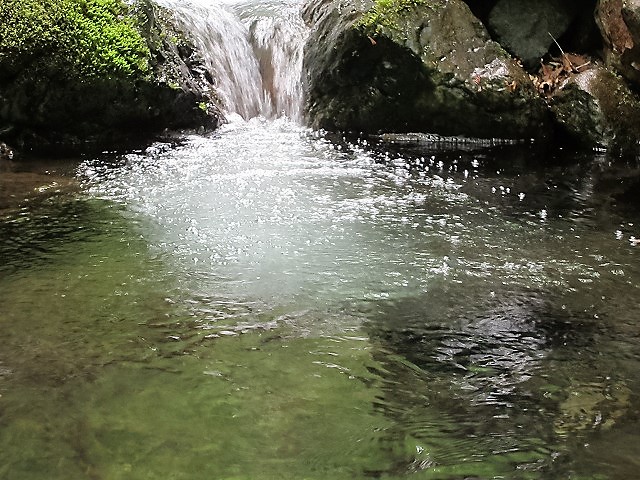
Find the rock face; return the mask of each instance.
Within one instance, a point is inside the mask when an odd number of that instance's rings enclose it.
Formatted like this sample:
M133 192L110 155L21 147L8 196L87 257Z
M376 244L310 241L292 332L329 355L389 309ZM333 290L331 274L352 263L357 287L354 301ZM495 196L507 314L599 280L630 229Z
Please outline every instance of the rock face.
M496 42L492 41L482 23L474 17L467 5L460 0L435 0L427 2L404 2L390 14L376 10L372 3L350 1L324 0L308 5L304 13L306 21L313 27L305 53L306 88L308 120L313 127L374 133L410 131L489 138L493 137L520 138L545 137L549 131L549 116L543 101L537 94L528 75Z
M522 60L526 66L531 67L538 65L541 59L549 50L553 43L553 38L558 39L565 33L582 9L576 8L578 2L571 0L538 0L534 2L527 0L499 0L492 9L488 18L488 26L502 46L511 53Z
M108 148L113 149L167 128L216 127L221 117L211 78L206 73L186 33L178 31L171 23L170 13L146 0L136 2L134 12L141 31L151 53L150 63L151 73L143 78L108 76L69 78L39 67L28 67L0 75L0 138L16 147L41 153L66 153ZM33 65L38 65L37 58Z
M596 12L596 20L601 31L605 44L605 62L616 69L630 81L640 87L640 0L599 0Z
M539 68L540 58L551 52L555 57L560 53L549 33L558 41L564 51L583 53L598 51L602 46L602 39L595 21L594 11L598 0L542 0L538 3L524 0L464 0L472 11L487 27L493 39L518 58L531 70Z
M552 99L550 104L562 132L573 143L588 147L598 147L632 153L637 152L640 147L640 100L629 88L624 80L612 73L602 65L597 65L593 68L569 78Z

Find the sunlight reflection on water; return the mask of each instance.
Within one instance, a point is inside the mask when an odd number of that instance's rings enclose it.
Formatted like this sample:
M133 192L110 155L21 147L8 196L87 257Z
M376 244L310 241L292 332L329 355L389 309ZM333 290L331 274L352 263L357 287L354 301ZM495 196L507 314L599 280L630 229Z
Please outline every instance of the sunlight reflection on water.
M0 349L0 475L19 478L110 478L159 478L171 471L189 478L402 478L416 474L424 478L629 478L637 468L638 367L640 362L637 294L640 277L636 248L627 241L637 219L604 203L583 170L575 174L518 166L520 149L415 151L410 148L331 137L284 121L233 122L211 136L189 136L174 146L158 143L144 152L84 161L77 170L85 192L50 199L0 223L1 255L12 260L2 265ZM604 444L619 446L612 468Z

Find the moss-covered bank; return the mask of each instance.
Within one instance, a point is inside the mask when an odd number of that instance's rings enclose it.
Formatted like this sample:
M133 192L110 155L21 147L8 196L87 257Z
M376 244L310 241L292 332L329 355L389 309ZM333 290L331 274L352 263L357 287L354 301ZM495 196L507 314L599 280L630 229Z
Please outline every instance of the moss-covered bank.
M0 6L0 17L3 21L0 25L0 63L4 77L15 74L25 67L37 67L45 73L53 73L71 78L77 75L86 76L125 76L142 77L149 73L150 50L130 15L130 7L119 0L6 0Z
M114 148L166 128L179 128L218 125L219 112L211 78L205 78L200 67L202 63L191 44L187 33L179 31L172 21L170 13L147 0L125 3L121 0L4 0L0 5L0 101L0 139L21 148L45 153Z

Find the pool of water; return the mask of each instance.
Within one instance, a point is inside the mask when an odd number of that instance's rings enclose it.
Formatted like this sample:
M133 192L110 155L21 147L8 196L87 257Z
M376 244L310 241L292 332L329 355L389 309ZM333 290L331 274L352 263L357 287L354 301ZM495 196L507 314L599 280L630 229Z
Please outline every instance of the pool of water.
M370 139L334 137L303 129L285 120L234 121L214 134L155 144L143 151L78 160L63 177L74 188L50 189L4 208L0 222L0 479L314 479L630 479L640 470L640 321L638 313L640 218L625 186L638 179L637 167L590 154L582 157L537 151L526 146L406 145Z

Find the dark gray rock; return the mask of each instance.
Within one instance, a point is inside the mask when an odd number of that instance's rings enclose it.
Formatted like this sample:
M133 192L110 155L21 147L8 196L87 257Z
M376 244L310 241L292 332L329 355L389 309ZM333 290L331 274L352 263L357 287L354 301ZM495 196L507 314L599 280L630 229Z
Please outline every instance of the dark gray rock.
M624 80L600 64L595 67L568 79L551 100L551 106L561 131L569 141L580 146L605 148L634 154L638 152L640 137L640 99L629 88Z
M463 0L469 7L473 14L486 25L488 22L488 18L491 11L499 0Z
M0 138L20 149L43 153L65 153L104 149L116 149L141 141L166 129L207 127L215 128L222 118L211 77L206 74L206 70L186 32L181 31L173 24L171 13L147 0L140 0L135 3L134 14L151 52L151 74L144 78L108 77L69 78L52 69L44 59L35 58L30 64L0 76Z
M332 130L347 130L373 133L413 131L486 138L496 137L519 138L545 137L549 131L549 116L528 75L496 42L492 41L482 23L474 17L467 5L460 0L434 0L420 6L409 2L394 16L367 28L361 26L363 17L372 6L370 2L323 0L309 4L305 11L305 19L313 28L305 50L306 90L308 120L312 126Z
M566 32L584 8L580 1L572 0L538 0L534 2L529 0L499 0L488 15L488 26L497 41L508 51L520 59L528 67L534 67L539 65L541 59L549 50L554 43L553 38L558 39Z
M572 24L558 40L565 52L571 52L583 54L594 54L602 50L603 44L603 40L595 19L595 11L598 0L585 0L576 6L577 14ZM558 52L552 48L551 51L554 54Z

